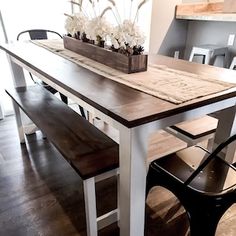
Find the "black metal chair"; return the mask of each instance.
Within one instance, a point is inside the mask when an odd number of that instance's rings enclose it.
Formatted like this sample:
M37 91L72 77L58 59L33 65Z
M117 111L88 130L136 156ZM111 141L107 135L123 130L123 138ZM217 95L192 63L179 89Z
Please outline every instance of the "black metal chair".
M225 142L219 145L211 154L206 150L198 146L191 147L179 152L175 153L154 161L150 165L147 177L147 195L153 186L161 186L171 191L180 201L187 213L190 224L190 232L191 236L214 236L220 219L230 206L236 203L236 170L235 166L227 162L220 157L220 152L227 146L236 140L236 135L234 135Z
M48 34L53 34L59 37L59 38L63 38L62 37L58 32L50 30L40 29L34 29L30 30L27 30L23 31L18 34L17 39L18 40L25 34L29 34L31 40L39 40L48 39Z
M17 36L17 40L21 40L19 39L22 38L23 35L28 35L31 40L41 40L48 39L48 35L51 34L57 37L58 38L62 38L62 37L58 32L50 30L44 29L30 29L32 30L27 30L20 32ZM49 91L53 94L57 93L58 91L44 82L42 81L41 80L40 84ZM68 98L64 95L60 93L59 92L62 101L66 104L68 104ZM82 116L82 117L86 118L84 110L81 106L79 106L80 112ZM34 83L36 83L35 79L34 79L32 74L29 71L29 74Z

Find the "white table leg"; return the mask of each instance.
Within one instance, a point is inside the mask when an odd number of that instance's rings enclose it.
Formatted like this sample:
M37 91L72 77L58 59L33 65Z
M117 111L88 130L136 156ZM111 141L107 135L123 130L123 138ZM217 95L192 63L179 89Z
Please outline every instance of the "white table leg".
M144 234L145 199L146 181L147 167L146 169L147 161L147 152L148 138L151 132L155 131L156 127L150 127L153 125L148 125L130 129L123 127L120 131L120 199L120 235L125 236L140 236Z
M145 199L146 179L146 175L147 171L146 167L147 157L147 150L148 138L151 133L170 125L174 123L174 121L179 122L185 118L181 116L171 117L162 121L145 125L130 129L123 127L119 128L120 134L120 236L144 236ZM227 137L228 137L236 132L236 107L232 107L219 112L219 123L215 139L216 143L221 142ZM232 157L232 148L227 150L227 159Z
M12 75L13 81L15 87L21 87L26 86L26 81L24 75L23 68L18 65L12 61L10 56L8 54L8 59Z
M24 69L12 61L10 56L8 56L8 59L12 75L13 81L15 88L19 87L23 87L26 86L26 82L23 70ZM14 108L16 116L18 116L17 119L21 119L19 118L21 117L22 123L24 127L24 131L26 134L30 134L34 133L37 129L37 128L33 123L24 113L20 112L21 116L18 113L19 112L15 110L15 105Z

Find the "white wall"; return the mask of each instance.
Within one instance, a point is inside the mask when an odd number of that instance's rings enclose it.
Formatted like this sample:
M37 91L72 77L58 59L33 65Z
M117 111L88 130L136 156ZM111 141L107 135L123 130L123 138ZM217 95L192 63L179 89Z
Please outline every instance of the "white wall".
M31 29L36 28L34 29L40 28L49 29L57 31L62 34L65 32L64 27L64 19L65 21L64 13L69 12L70 14L71 6L68 0L42 0L38 1L26 0L22 0L20 1L0 1L0 7L5 24L6 30L10 41L15 41L18 33L24 30Z
M30 0L12 1L0 1L0 7L2 15L5 25L9 41L16 41L16 38L19 32L27 29L38 28L42 28L51 29L60 32L61 34L65 33L64 26L64 12L70 12L71 8L69 1L65 0L46 0L34 1ZM12 79L10 70L9 65L4 52L0 50L1 79L0 82L0 99L5 116L13 113L12 103L9 97L5 94L4 89L5 88L12 86ZM5 41L4 35L0 24L0 43L4 43ZM0 118L1 116L1 109L0 111ZM28 73L26 73L28 77Z
M152 13L151 24L150 41L149 52L155 54L157 53L170 56L174 56L174 51L180 50L183 56L184 49L186 40L187 28L187 23L184 21L179 21L175 20L175 9L176 5L181 4L183 0L173 0L169 1L165 0L153 0Z
M186 58L188 58L191 50L192 46L196 45L209 44L214 44L222 46L227 46L228 40L229 35L232 34L236 35L236 22L225 22L203 21L190 21L189 23L187 39L186 44ZM228 47L230 54L228 64L230 64L232 57L236 55L236 42L235 40L234 45ZM219 66L223 66L223 58L219 57L218 57L215 65ZM197 62L197 57L195 59Z
M193 46L207 44L214 44L222 46L227 46L229 35L232 34L236 35L236 22L208 21L185 21L188 22L188 27L187 38L186 43L185 58L189 58L190 53ZM236 54L236 43L235 41L233 46L228 46L229 50L229 57L228 64L230 65L232 59ZM222 67L224 63L223 62L223 57L217 57L217 59L214 65ZM196 57L193 59L197 62L201 62L201 57ZM222 2L222 0L208 0L208 2ZM195 2L198 0L183 0L183 2Z

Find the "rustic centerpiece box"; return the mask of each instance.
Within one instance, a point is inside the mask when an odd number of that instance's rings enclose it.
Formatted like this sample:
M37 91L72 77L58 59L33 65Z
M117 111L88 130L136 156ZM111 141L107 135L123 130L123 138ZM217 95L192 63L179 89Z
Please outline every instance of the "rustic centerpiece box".
M81 55L96 61L105 65L129 74L132 73L146 71L147 67L148 55L140 54L142 55L133 55L127 56L123 54L111 51L111 50L104 48L88 43L82 41L71 37L65 36L63 37L64 47L67 49L77 53Z

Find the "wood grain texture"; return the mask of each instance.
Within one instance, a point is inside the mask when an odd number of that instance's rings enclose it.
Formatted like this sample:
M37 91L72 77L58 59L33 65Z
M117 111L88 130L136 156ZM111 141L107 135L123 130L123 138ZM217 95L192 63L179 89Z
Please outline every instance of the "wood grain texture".
M31 43L19 43L9 45L1 45L0 48L4 50L10 55L47 78L60 87L68 91L75 96L78 97L105 114L121 123L127 127L134 127L148 122L158 120L173 115L213 103L211 102L221 101L227 98L231 98L236 96L236 88L190 101L180 105L176 105L157 98L107 79L83 68L44 49ZM171 68L201 75L209 76L217 79L231 82L235 81L236 72L229 70L190 62L157 55L149 56L150 62L158 65L162 65Z
M20 145L15 122L15 117L12 116L0 121L0 152L5 160L0 165L0 235L28 236L38 236L42 235L53 236L65 236L69 235L78 236L86 236L85 214L83 192L83 184L81 179L51 143L43 137L40 131L26 137L26 145ZM96 185L96 188L98 200L97 204L98 216L103 214L108 210L113 210L116 206L116 178L111 178Z
M206 13L210 13L208 14L214 13L218 13L223 11L223 2L216 2L214 3L207 3L183 4L177 5L176 10L176 16L181 15L189 15L199 13L197 14Z
M227 13L236 13L236 1L234 0L224 0L224 4L223 11Z
M119 151L118 153L119 146L111 139L96 128L83 118L41 86L33 86L29 87L23 87L6 91L8 94L47 137L55 146L58 150L76 171L77 171L83 180L97 175L118 167L119 165Z
M82 42L81 40L78 40L71 37L65 36L63 38L64 46L65 48L77 53L78 53L83 56L87 57L103 64L113 68L129 74L132 73L146 71L147 69L147 62L148 56L146 55L136 55L128 56L102 48L92 44Z
M156 132L151 135L148 141L148 153L147 162L149 163L159 158L178 151L183 149L187 147L187 143L183 141L175 136L163 130L161 130ZM95 119L94 124L94 125L118 143L119 143L119 131L100 120Z
M187 143L176 137L175 136L168 133L163 130L160 131L155 133L150 137L148 148L148 163L150 163L155 160L159 158L163 157L172 153L174 153L187 147Z
M222 21L235 22L236 20L236 14L233 14L236 12L236 8L235 1L233 0L226 0L223 2L201 3L189 4L185 4L177 5L176 10L176 19L196 20L215 21Z
M213 133L215 132L217 127L218 121L217 119L209 116L205 116L200 118L185 122L182 122L173 126L171 126L171 128L191 138L192 139L197 139Z

